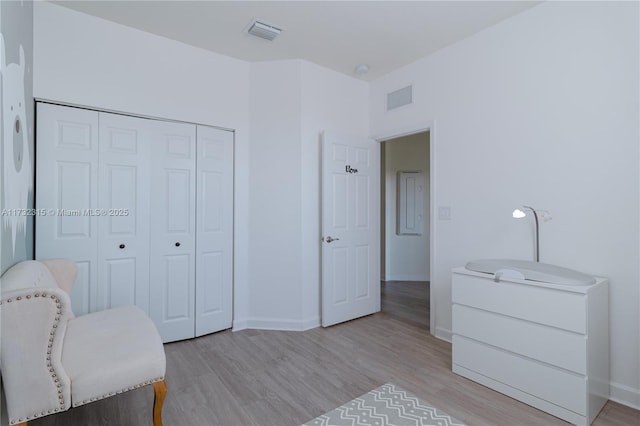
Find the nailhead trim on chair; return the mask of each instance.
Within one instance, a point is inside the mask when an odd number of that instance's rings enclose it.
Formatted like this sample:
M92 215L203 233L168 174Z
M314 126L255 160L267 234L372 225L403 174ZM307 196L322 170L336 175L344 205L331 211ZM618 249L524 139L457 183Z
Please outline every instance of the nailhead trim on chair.
M112 392L96 397L91 398L80 402L72 406L77 407L92 402L103 399L109 397L132 390L149 385L153 383L158 382L164 380L164 377L159 377L161 378L152 379L136 385L114 392Z
M61 411L65 411L64 397L62 393L62 385L57 377L56 372L51 363L51 352L55 334L61 317L61 301L54 295L49 296L56 304L57 309L50 335L46 356L46 364L54 383L58 389L58 397L60 406L52 409L21 418L9 420L10 425L27 421L32 420L45 415ZM24 299L20 296L16 297L15 301L31 300L32 294L27 294ZM34 293L32 297L37 298L42 297L46 299L47 295L46 291L41 293ZM0 300L0 306L3 302L12 303L14 300L10 298L5 300Z

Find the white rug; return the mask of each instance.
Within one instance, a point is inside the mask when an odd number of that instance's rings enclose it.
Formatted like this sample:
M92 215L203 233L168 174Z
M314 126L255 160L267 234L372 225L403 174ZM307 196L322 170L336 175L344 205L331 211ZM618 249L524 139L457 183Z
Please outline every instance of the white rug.
M304 426L410 426L464 426L462 422L435 408L430 406L418 398L395 385L388 383L367 393L335 409L308 422Z

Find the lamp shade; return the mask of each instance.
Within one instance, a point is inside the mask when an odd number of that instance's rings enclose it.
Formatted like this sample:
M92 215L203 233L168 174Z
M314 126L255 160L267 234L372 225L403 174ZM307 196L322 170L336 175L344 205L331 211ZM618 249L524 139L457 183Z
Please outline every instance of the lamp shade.
M523 211L519 209L515 209L512 214L512 217L515 218L524 218L526 215L527 214Z

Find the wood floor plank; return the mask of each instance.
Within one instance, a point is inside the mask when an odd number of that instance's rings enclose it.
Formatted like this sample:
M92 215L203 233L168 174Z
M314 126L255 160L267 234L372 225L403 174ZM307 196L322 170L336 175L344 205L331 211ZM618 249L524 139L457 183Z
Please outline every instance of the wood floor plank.
M420 397L425 401L470 425L515 426L568 424L561 420L462 377L451 373L451 345L429 335L428 283L394 282L383 286L382 300L383 312L328 328L318 328L302 332L248 330L237 332L226 331L198 338L166 345L168 390L163 415L165 426L250 426L297 426L333 409L387 382L393 383ZM31 426L72 425L151 425L153 393L150 386L30 422ZM640 412L610 401L595 421L594 426L619 426L640 425Z

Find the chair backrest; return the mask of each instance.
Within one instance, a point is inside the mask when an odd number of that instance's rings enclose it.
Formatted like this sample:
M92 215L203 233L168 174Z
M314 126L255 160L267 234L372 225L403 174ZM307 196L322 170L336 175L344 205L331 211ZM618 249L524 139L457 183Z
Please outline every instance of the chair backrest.
M71 298L71 291L76 279L78 269L76 263L69 259L46 259L48 260L40 260L49 270L53 276L59 288L63 289Z
M0 294L14 290L36 287L43 288L60 288L65 291L71 297L71 291L77 275L77 266L72 260L66 259L51 259L42 261L30 260L21 262L13 266L0 277ZM74 315L70 307L70 317L73 319Z
M45 264L39 261L30 260L18 263L5 272L0 279L0 289L3 293L13 290L35 287L58 287L57 282Z
M23 422L52 413L67 410L71 404L70 381L61 361L63 347L67 324L71 311L69 295L59 288L51 271L40 261L25 261L13 266L0 279L0 369L2 373L10 424Z

